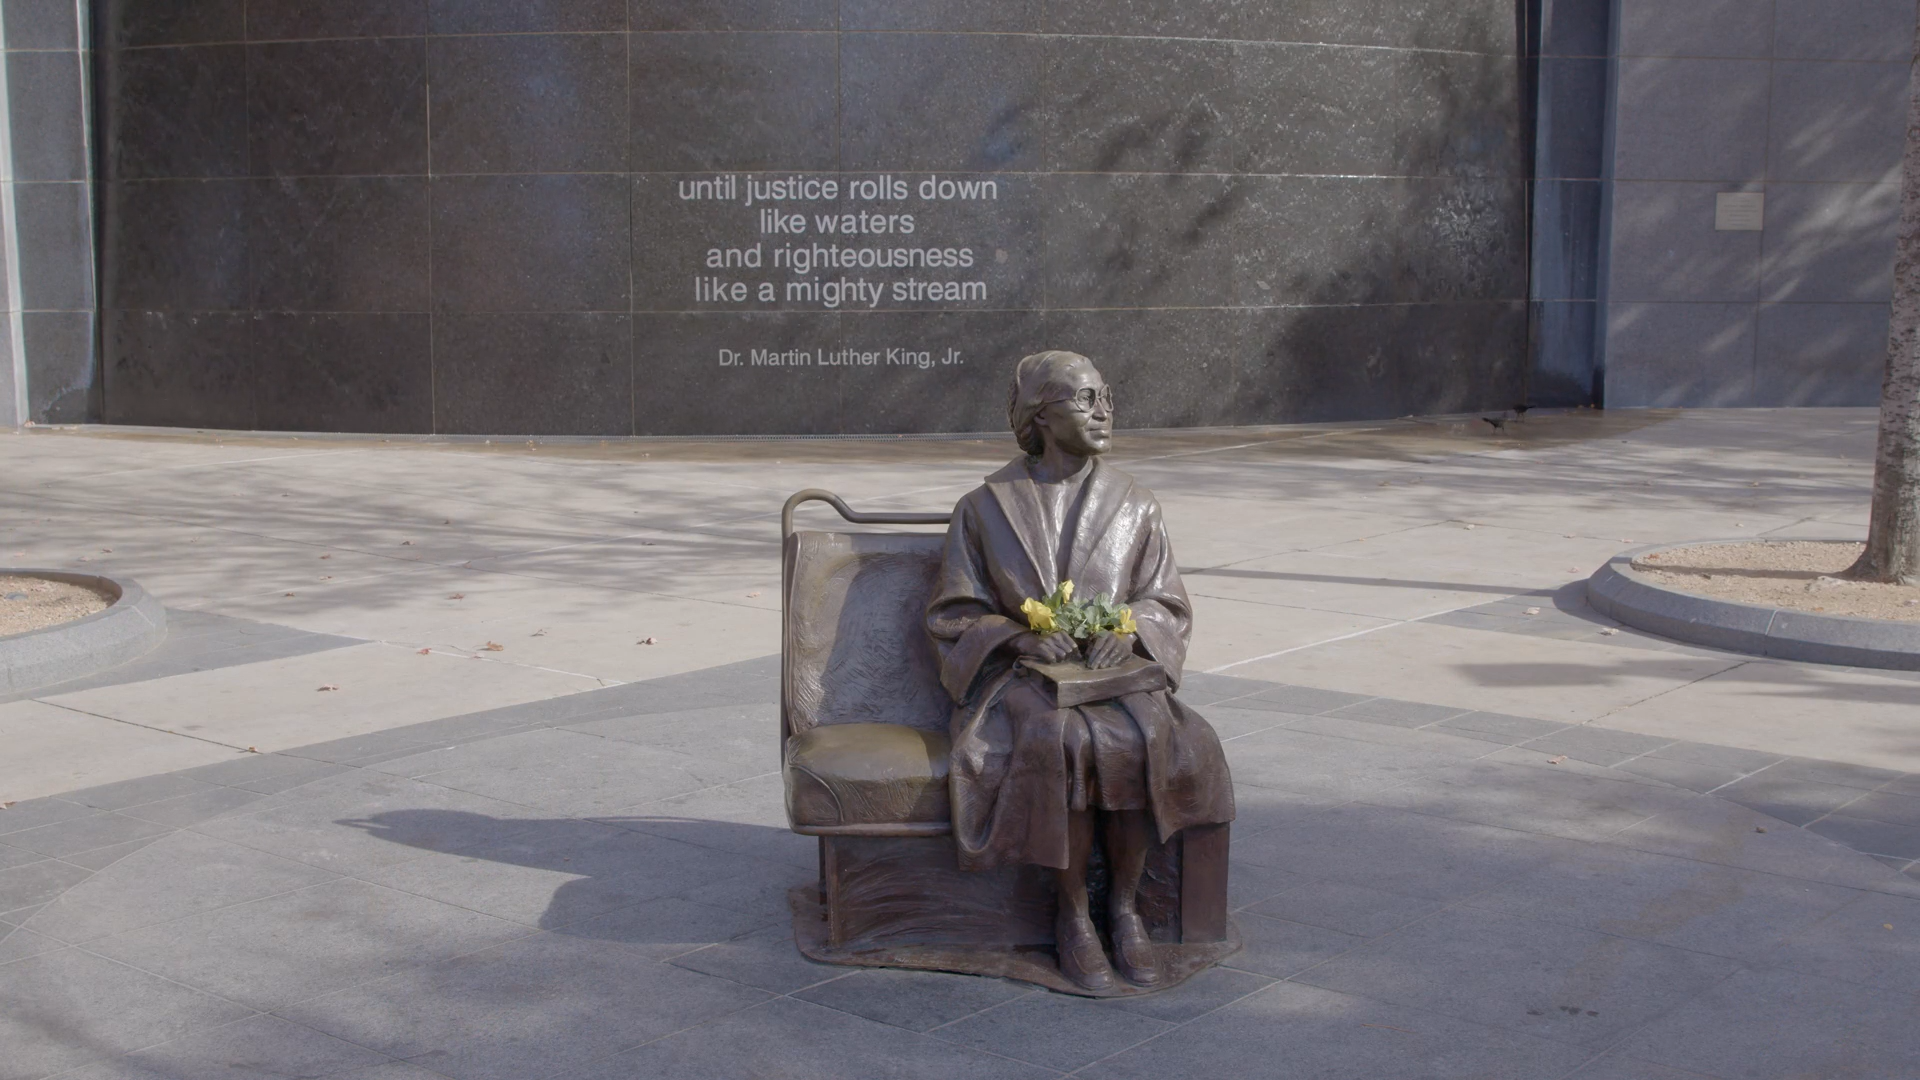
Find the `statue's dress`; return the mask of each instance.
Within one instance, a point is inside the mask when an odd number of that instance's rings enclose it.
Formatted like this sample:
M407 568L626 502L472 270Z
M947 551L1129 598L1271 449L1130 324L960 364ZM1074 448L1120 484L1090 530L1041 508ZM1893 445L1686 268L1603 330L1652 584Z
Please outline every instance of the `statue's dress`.
M1136 694L1068 709L1054 709L1049 691L1000 647L1027 629L1021 603L1050 594L1063 578L1074 582L1076 598L1110 594L1131 607L1138 630L1136 650L1161 664L1177 691L1190 635L1191 612L1155 498L1128 475L1095 459L1077 486L1036 484L1023 456L993 474L957 504L926 623L940 656L942 682L956 703L951 726L955 751L949 774L953 827L962 866L970 870L1017 862L1064 869L1068 864L1067 814L1077 809L1149 809L1163 842L1187 826L1231 822L1235 806L1225 757L1212 727L1168 691ZM974 772L965 759L965 732L976 730L987 746L983 767Z

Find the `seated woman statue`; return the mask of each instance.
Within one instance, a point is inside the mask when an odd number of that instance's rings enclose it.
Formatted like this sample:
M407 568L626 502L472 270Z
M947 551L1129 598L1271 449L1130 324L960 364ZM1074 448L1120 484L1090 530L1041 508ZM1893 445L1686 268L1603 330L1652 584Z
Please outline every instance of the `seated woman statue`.
M1053 350L1020 360L1010 393L1009 420L1023 453L957 503L926 622L940 657L942 682L956 703L950 782L953 828L963 870L1023 862L1056 870L1056 943L1062 975L1092 991L1115 989L1115 974L1140 987L1163 982L1135 896L1153 840L1167 841L1186 827L1232 821L1235 802L1219 738L1203 719L1164 689L1059 709L1046 681L1016 661L1054 663L1077 658L1093 669L1118 667L1137 654L1158 663L1177 689L1190 635L1191 612L1156 499L1128 475L1100 461L1112 442L1112 393L1087 357ZM1083 598L1106 594L1130 608L1134 633L1100 632L1082 648L1066 633L1035 632L1021 612L1026 601L1051 595L1064 580ZM1114 961L1111 966L1090 916L1087 871L1097 822L1102 828L1112 878L1108 904Z

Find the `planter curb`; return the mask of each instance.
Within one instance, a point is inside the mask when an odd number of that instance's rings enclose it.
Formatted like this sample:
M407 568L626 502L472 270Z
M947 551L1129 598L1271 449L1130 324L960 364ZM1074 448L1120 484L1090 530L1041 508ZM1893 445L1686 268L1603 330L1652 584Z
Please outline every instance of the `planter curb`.
M94 588L117 597L104 611L46 628L0 637L0 694L12 694L75 679L128 662L154 649L166 635L166 608L131 579L35 568L0 567L0 573L44 578Z
M1655 552L1717 544L1753 543L1754 537L1644 546L1616 555L1587 580L1587 597L1597 611L1626 625L1683 642L1778 659L1920 672L1920 621L1896 621L1832 615L1708 598L1658 585L1633 567L1633 560ZM1793 538L1804 542L1851 542L1858 541Z

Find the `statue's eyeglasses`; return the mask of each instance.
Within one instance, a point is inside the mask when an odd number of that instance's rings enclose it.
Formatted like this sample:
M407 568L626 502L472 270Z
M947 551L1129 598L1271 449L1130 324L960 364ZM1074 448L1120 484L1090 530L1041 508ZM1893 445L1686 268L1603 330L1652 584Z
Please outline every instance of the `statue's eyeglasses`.
M1093 412L1097 406L1108 411L1113 410L1114 402L1111 386L1104 386L1096 390L1090 387L1083 388L1070 398L1054 400L1067 402L1079 412Z

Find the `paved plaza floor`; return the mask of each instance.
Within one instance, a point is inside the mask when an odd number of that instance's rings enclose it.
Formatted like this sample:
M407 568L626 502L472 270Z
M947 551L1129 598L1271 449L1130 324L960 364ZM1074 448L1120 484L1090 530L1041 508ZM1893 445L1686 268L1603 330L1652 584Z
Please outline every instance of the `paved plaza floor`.
M816 873L813 843L786 831L777 771L778 503L799 487L829 486L862 507L943 508L1010 453L1006 440L445 443L92 431L0 434L0 563L73 566L137 578L174 612L170 640L143 661L1 703L0 1078L577 1078L1207 1076L1589 1080L1907 1078L1920 1074L1920 677L1783 663L1678 645L1609 624L1582 603L1579 581L1622 546L1724 536L1857 537L1864 531L1873 416L1862 410L1551 415L1508 428L1443 421L1122 436L1119 463L1159 493L1198 614L1185 698L1221 731L1238 791L1230 887L1245 950L1176 991L1099 1003L984 978L822 967L795 952L783 893Z

